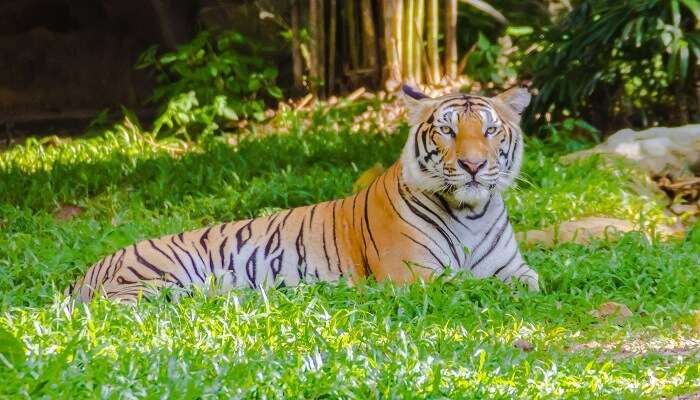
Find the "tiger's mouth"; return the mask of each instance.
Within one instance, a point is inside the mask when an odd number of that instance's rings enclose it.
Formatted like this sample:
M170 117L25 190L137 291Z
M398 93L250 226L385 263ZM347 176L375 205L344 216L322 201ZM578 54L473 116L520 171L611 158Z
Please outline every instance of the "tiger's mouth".
M483 186L483 184L475 180L470 180L472 181L467 182L464 186L468 188L477 188Z

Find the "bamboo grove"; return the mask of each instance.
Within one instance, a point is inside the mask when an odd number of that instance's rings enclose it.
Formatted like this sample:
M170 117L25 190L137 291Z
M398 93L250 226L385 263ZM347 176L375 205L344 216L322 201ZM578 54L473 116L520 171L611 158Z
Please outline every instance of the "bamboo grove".
M372 87L384 86L388 89L393 90L401 83L440 85L456 79L464 63L458 59L457 34L457 0L292 0L292 47L294 79L297 87L307 86L318 96L323 97L339 90L366 85ZM460 0L499 18L504 18L484 1L470 1Z

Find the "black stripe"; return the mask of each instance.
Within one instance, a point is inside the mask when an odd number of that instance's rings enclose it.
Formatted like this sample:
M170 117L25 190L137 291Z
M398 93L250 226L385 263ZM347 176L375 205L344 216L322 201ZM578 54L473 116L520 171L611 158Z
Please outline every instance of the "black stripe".
M241 228L237 231L235 235L237 242L237 252L240 253L243 246L251 239L252 235L252 230L251 225L253 221L252 219ZM245 237L243 236L245 232Z
M375 182L373 182L371 186L367 189L365 199L365 203L364 218L367 231L369 233L369 237L371 242L372 243L378 258L380 257L376 243L372 233L369 221L368 214L368 199L370 191L374 186L375 188Z
M298 259L297 270L299 275L299 279L302 280L306 270L306 251L303 242L303 230L304 226L305 218L303 218L301 224L300 229L295 242L295 247ZM302 274L301 266L304 266L304 273Z
M338 270L340 273L341 278L343 274L341 263L342 264L339 252L337 240L336 225L336 208L339 202L335 201L333 202L332 217L332 228L333 238L332 236L335 251L338 262Z
M490 205L493 195L493 193L490 193L489 198L481 211L476 213L472 215L467 215L466 218L470 220L474 220L479 219L484 216Z
M256 281L257 275L257 262L256 258L258 249L256 246L247 261L245 266L246 272L249 282L251 288L255 288L258 286Z
M114 276L113 275L110 279L110 269L113 274L116 275L117 271L118 271L117 264L120 264L123 260L126 250L127 249L121 249L120 251L115 254L121 254L118 256L116 261L110 260L110 264L106 270L104 278L102 280L102 284L103 284L109 280L114 278Z
M427 250L436 260L437 261L439 266L443 267L446 265L430 248L423 243L420 242L411 237L403 232L401 234L413 242L421 246Z
M316 209L318 206L318 204L316 204L311 207L310 214L309 230L312 231L313 226L313 222Z
M225 248L226 245L228 240L228 236L226 236L219 247L219 252L221 263L222 268L224 268L225 262L225 258L224 254Z
M327 250L326 233L325 221L322 221L322 227L321 225L322 231L322 243L324 255L326 260L327 266L328 271L331 271L331 264L328 252Z
M493 230L498 224L498 223L506 212L506 208L504 207L503 207L500 213L489 228L484 234L482 240L478 243L476 245L473 249L471 249L472 253L479 249L479 248L486 240ZM506 223L507 225L508 221L506 218Z
M418 227L403 217L399 212L396 207L389 193L388 189L386 185L386 181L384 179L383 185L388 201L394 212L402 221L417 231L423 233L423 230ZM426 235L426 238L429 240L438 248L449 258L449 254L431 237Z
M92 267L90 273L90 277L83 280L86 282L90 283L92 283L96 273L96 271L102 270L101 269L106 261L107 257L103 257L101 261L97 264Z
M279 228L278 226L270 237L265 246L264 252L264 256L267 257L272 253L274 253L281 247L280 232ZM274 248L273 246L274 243Z
M203 284L205 281L204 276L199 273L199 268L191 254L177 243L176 241L175 243L174 236L171 240L172 243L187 255L191 262L192 267L195 274L200 280Z
M155 242L153 240L149 239L148 242L154 250L158 251L160 253L165 257L172 263L175 263L175 261L161 249L160 248L156 246Z
M450 218L466 229L473 234L474 231L468 226L461 221L460 221L458 217L454 214L452 209L445 198L438 193L434 195L438 199L439 205L446 212ZM426 196L434 202L435 202L430 196Z
M206 229L202 236L201 236L199 241L205 252L209 251L208 250L208 248L206 242L208 239L209 232L211 231L212 227L210 227Z
M281 214L281 212L279 212L270 217L268 217L268 224L265 233L268 234L269 232L269 231L277 219Z
M508 220L506 219L503 224L503 226L497 233L495 237L487 251L473 264L470 269L473 270L480 263L490 254L492 253L497 246L500 240L502 235L505 231L509 224Z
M194 283L194 281L192 277L184 264L173 248L169 245L167 245L168 247L173 253L177 261L180 265L187 275L190 282L190 283Z
M203 267L205 267L207 266L207 262L196 247L197 246L192 246L199 259L202 263ZM194 244L193 242L192 244Z
M137 245L134 245L134 252L137 261L151 270L158 275L162 279L168 282L177 283L180 287L184 287L183 283L173 274L165 271L157 267L153 264L148 261L138 253ZM176 281L173 282L165 277L170 276Z
M517 248L513 253L512 255L506 263L502 266L493 272L492 276L496 276L513 261L517 254Z
M435 228L444 238L446 240L451 252L458 263L461 261L458 255L454 244L448 233L438 224L412 204L410 200L406 198L403 190L401 187L400 181L397 184L400 196L404 201L411 211L417 216ZM410 196L415 199L412 194Z
M270 261L270 266L273 273L273 281L276 281L276 279L281 270L284 251L281 251L279 255L274 258Z

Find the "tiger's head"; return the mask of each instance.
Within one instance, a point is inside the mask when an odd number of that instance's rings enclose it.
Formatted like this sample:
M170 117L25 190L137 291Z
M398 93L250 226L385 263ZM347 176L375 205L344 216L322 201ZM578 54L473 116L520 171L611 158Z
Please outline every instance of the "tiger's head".
M454 208L477 208L485 204L494 192L501 192L510 186L518 175L522 161L523 145L522 134L519 127L521 114L528 105L531 97L525 88L512 88L492 98L466 94L450 94L437 98L431 98L404 85L403 95L407 109L411 130L401 157L403 179L407 185L425 192L439 193Z

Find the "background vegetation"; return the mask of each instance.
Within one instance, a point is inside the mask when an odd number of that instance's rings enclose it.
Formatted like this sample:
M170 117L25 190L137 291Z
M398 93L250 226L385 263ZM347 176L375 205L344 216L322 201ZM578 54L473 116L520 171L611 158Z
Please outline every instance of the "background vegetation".
M201 32L195 39L172 52L160 52L154 47L143 54L137 66L153 70L158 82L153 98L163 109L153 128L156 133L162 130L189 134L215 130L221 125L229 131L240 127L233 122L250 118L265 119L263 109L284 95L312 92L318 99L350 92L360 87L394 90L402 83L440 87L460 87L467 91L489 94L517 84L527 84L537 95L524 123L529 133L547 137L549 125L577 119L587 128L578 132L590 138L591 126L605 135L623 127L684 124L699 118L700 77L696 71L700 52L700 4L694 0L651 0L612 2L597 0L566 1L452 0L368 0L340 3L334 0L295 1L284 5L271 1L255 1L262 24L271 25L277 36L274 42L245 37L225 25L219 29ZM270 52L282 42L292 66L270 62ZM273 84L279 67L292 74L293 80L280 89ZM228 3L222 0L218 6L225 12Z
M359 174L378 163L387 166L397 158L408 130L405 124L383 124L399 118L388 94L368 95L358 88L390 90L403 81L489 93L520 83L531 84L537 96L527 115L526 159L518 186L506 195L511 219L519 232L594 214L622 218L651 228L667 219L663 205L634 189L639 171L593 159L561 164L560 155L590 146L614 129L698 121L698 2L690 0L608 2L595 0L557 1L310 0L286 3L256 2L259 18L276 26L276 46L289 54L293 79L286 85L278 72L287 67L269 56L269 43L237 33L233 25L204 31L175 50L145 49L137 66L151 71L158 84L151 99L160 108L154 123L143 126L128 109L120 122L106 127L98 119L88 135L76 139L32 138L0 152L0 378L0 397L208 398L415 397L448 398L660 398L700 391L700 362L697 351L700 332L700 229L690 227L684 238L663 239L638 232L582 245L571 243L525 249L526 260L542 275L543 293L531 294L493 280L475 280L463 273L433 282L399 287L386 282L353 287L325 284L259 292L244 290L214 297L201 293L175 304L158 299L131 307L101 300L73 307L61 290L97 259L138 240L348 195ZM630 317L598 317L592 312L610 300L630 307ZM279 100L309 91L303 99Z

